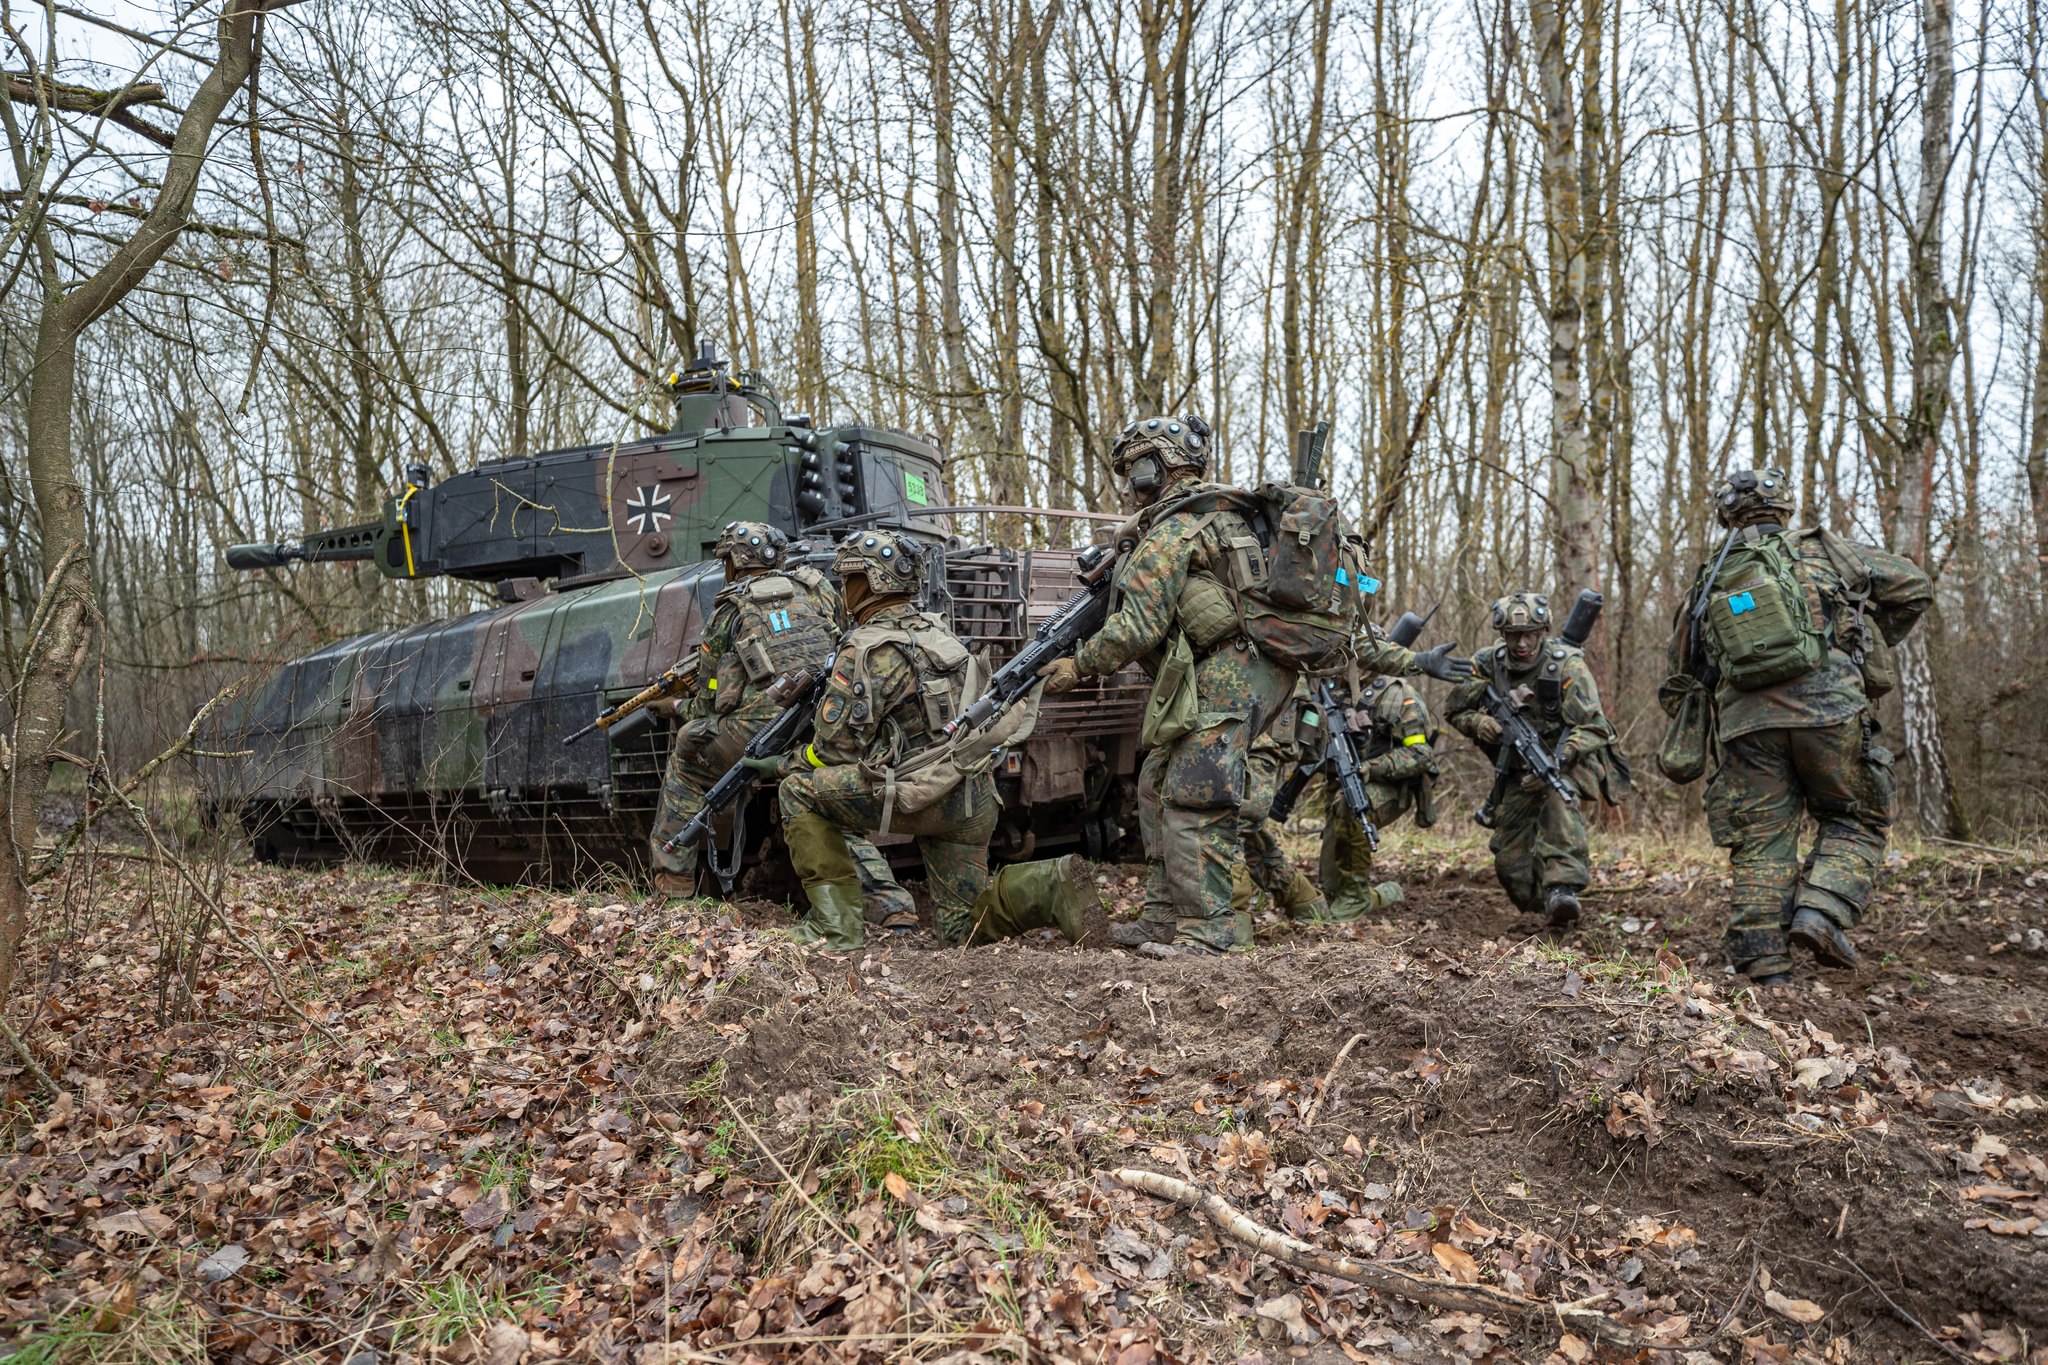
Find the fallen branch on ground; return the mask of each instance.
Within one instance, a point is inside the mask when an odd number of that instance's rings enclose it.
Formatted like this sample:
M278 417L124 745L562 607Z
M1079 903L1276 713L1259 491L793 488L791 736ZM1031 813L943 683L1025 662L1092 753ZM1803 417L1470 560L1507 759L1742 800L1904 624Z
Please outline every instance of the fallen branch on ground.
M1114 1178L1129 1187L1196 1212L1224 1234L1296 1268L1345 1280L1409 1301L1439 1309L1525 1320L1548 1317L1572 1331L1631 1350L1672 1350L1690 1343L1652 1341L1605 1313L1585 1306L1585 1301L1559 1303L1527 1299L1487 1285L1463 1285L1420 1277L1386 1266L1321 1252L1304 1242L1265 1227L1238 1211L1223 1197L1176 1178L1136 1167L1113 1171Z

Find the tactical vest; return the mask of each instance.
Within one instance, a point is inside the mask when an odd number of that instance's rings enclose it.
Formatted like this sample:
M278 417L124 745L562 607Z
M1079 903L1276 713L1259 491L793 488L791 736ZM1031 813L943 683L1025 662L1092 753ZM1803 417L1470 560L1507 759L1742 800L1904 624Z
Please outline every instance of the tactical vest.
M876 699L868 662L874 649L885 644L897 646L911 662L919 705L911 711L908 724L892 716L889 757L898 757L924 748L944 732L945 727L967 704L969 652L940 617L923 612L906 621L873 621L853 628L841 643L834 671L847 679L853 697L845 720L856 726L868 722Z
M731 652L716 661L718 705L722 712L737 706L749 686L762 686L779 674L815 666L831 653L837 632L834 597L828 581L817 570L802 565L786 572L759 573L743 577L721 590L714 602L714 613L724 608L734 611Z
M1393 723L1380 715L1378 707L1383 697L1394 686L1395 678L1380 674L1364 687L1354 703L1354 710L1362 710L1371 718L1367 757L1378 757L1386 753L1405 737L1396 737ZM1432 710L1424 727L1424 740L1433 746L1437 743L1440 732Z
M1493 658L1492 675L1495 686L1504 692L1527 685L1531 693L1527 708L1531 721L1548 742L1566 726L1562 710L1564 676L1570 659L1580 656L1581 650L1553 639L1546 641L1530 676L1514 684L1509 681L1510 668L1505 644L1496 645Z

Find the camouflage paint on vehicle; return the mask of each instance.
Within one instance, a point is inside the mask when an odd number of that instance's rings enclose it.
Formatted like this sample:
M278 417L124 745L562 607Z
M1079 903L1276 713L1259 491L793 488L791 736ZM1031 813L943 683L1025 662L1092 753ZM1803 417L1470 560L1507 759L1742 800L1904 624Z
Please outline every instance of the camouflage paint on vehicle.
M660 438L494 462L428 487L420 471L379 523L316 534L295 545L234 547L231 564L268 569L295 559L370 559L393 577L455 576L493 582L508 605L430 624L359 636L290 662L213 722L201 775L212 809L243 824L259 857L283 860L446 860L482 878L574 880L605 868L642 866L674 724L664 719L612 743L601 733L566 748L561 740L695 650L724 573L708 550L729 520L765 521L829 554L830 522L853 518L903 526L946 547L944 575L934 575L923 602L999 664L1073 589L1075 552L967 546L951 534L938 450L906 432L857 426L817 430L783 422L767 387L707 359L675 379L680 429ZM1035 737L997 773L1006 804L991 852L1007 859L1074 842L1103 857L1129 832L1144 677L1127 671L1046 704ZM772 793L761 793L751 830L769 831Z

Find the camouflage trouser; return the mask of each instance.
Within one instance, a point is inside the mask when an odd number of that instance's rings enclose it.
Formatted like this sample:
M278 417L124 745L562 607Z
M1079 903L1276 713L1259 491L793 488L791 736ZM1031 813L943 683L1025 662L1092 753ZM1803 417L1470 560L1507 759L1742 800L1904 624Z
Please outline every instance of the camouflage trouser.
M1281 828L1268 815L1284 773L1292 772L1295 760L1273 750L1255 745L1248 757L1247 794L1240 811L1243 860L1233 871L1233 910L1236 917L1235 937L1240 947L1252 941L1250 908L1254 886L1265 892L1292 917L1314 917L1323 914L1322 896L1311 881L1290 861L1281 845Z
M947 943L966 939L971 926L969 910L989 881L988 846L1001 808L993 777L984 775L968 780L932 806L915 813L891 812L890 831L916 836L934 909L934 929ZM781 781L779 800L785 830L800 814L817 814L837 829L838 837L813 848L806 840L791 840L790 854L796 871L806 886L854 881L858 871L849 847L881 824L884 799L858 765L846 764L791 774Z
M1149 751L1140 772L1138 790L1140 826L1148 862L1144 919L1174 926L1177 939L1223 951L1235 945L1236 934L1232 907L1232 870L1244 856L1240 812L1248 793L1250 744L1275 716L1294 688L1294 673L1234 643L1217 649L1199 663L1196 673L1200 715L1195 731Z
M1330 788L1330 817L1324 826L1319 859L1319 879L1329 906L1329 918L1336 920L1352 920L1378 908L1373 895L1373 851L1358 823L1332 781ZM1367 788L1374 824L1383 831L1413 807L1413 783L1405 782L1394 785L1368 781Z
M650 837L650 859L655 870L692 878L696 874L700 845L694 843L668 854L663 845L696 814L709 787L732 766L757 729L775 714L771 702L765 707L746 705L712 725L699 723L697 733L706 736L700 741L680 733L669 754L657 816ZM886 859L863 834L847 841L856 863L868 918L915 916L915 902L897 882Z
M1730 850L1732 892L1726 944L1738 968L1754 963L1790 970L1784 928L1798 908L1816 909L1845 930L1854 928L1869 900L1893 816L1895 786L1889 751L1870 743L1862 720L1832 726L1758 731L1724 742L1721 765L1708 786L1706 801L1713 842ZM1802 867L1798 849L1799 826L1809 813L1819 829ZM1762 962L1770 958L1787 958L1782 964Z
M1495 828L1489 847L1494 856L1496 876L1516 907L1526 912L1542 912L1544 892L1555 885L1581 891L1590 881L1587 828L1578 806L1567 803L1544 785L1527 791L1520 780L1511 778L1497 811Z

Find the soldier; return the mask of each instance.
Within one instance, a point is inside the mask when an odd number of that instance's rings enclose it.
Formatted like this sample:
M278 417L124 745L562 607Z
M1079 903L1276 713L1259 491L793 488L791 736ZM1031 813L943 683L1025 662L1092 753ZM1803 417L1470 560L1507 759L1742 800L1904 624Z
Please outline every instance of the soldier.
M1136 659L1162 687L1162 663L1177 656L1193 662L1197 727L1148 751L1139 778L1139 813L1148 866L1144 911L1137 923L1112 926L1112 938L1126 946L1169 943L1198 951L1223 952L1235 945L1231 871L1243 854L1239 808L1245 803L1250 748L1295 690L1295 671L1259 654L1241 632L1230 558L1232 540L1244 543L1255 531L1234 509L1198 510L1176 506L1195 496L1223 491L1205 482L1210 430L1198 418L1153 417L1129 423L1110 453L1112 467L1138 511L1136 548L1117 566L1116 605L1101 631L1044 670L1049 694L1070 690L1082 678L1109 675ZM1470 671L1446 646L1422 655L1396 648L1402 670L1456 678Z
M1784 984L1794 968L1789 945L1800 944L1826 966L1853 966L1857 953L1848 935L1868 904L1892 819L1895 787L1890 751L1875 743L1879 728L1871 702L1894 683L1888 647L1904 637L1933 602L1930 577L1910 561L1818 528L1785 531L1794 503L1783 471L1733 471L1715 491L1715 518L1729 531L1718 559L1700 570L1690 602L1669 647L1673 668L1715 685L1720 764L1705 794L1712 838L1730 851L1732 890L1726 944L1735 967L1761 985ZM1819 831L1802 864L1798 848L1800 822L1810 813Z
M1233 870L1232 904L1236 946L1248 946L1254 940L1250 907L1254 886L1267 892L1290 919L1314 921L1326 917L1328 910L1321 892L1288 858L1280 843L1281 828L1268 814L1281 782L1304 760L1321 755L1322 734L1306 682L1300 681L1275 724L1252 745L1248 760L1247 793L1241 812L1243 859Z
M1495 601L1490 616L1502 643L1474 658L1476 677L1452 691L1445 705L1448 722L1493 757L1503 741L1503 724L1486 710L1487 683L1519 703L1547 747L1583 794L1607 790L1624 795L1625 774L1610 770L1603 756L1617 736L1603 712L1594 679L1579 649L1559 641L1545 642L1551 619L1547 598L1523 589ZM1578 921L1581 894L1590 880L1587 829L1579 809L1529 772L1518 781L1497 779L1493 835L1489 845L1501 886L1524 913L1547 913L1553 927L1569 927Z
M986 851L1001 805L994 778L987 770L966 774L942 796L909 812L894 805L901 761L938 744L946 723L965 706L969 652L937 616L921 613L913 600L924 579L924 551L908 536L880 529L852 534L837 549L832 568L840 576L852 627L839 644L830 680L817 710L814 738L795 755L746 762L781 781L779 797L784 836L810 905L795 933L799 941L845 952L860 948L865 940L851 840L872 829L917 835L933 903L935 931L947 944L987 942L1036 928L1057 927L1073 942L1100 941L1103 920L1100 898L1085 862L1072 856L1005 868L991 885Z
M1412 810L1417 828L1430 828L1436 821L1431 795L1438 765L1431 746L1437 726L1419 692L1398 678L1380 674L1362 688L1360 696L1350 699L1352 727L1364 742L1365 774L1374 823L1382 830ZM1372 883L1373 849L1355 820L1334 792L1320 847L1319 880L1329 900L1328 918L1336 922L1354 919L1404 900L1399 882Z
M670 751L657 818L649 839L656 891L681 898L695 894L698 849L694 844L670 854L663 845L700 809L706 789L733 765L756 731L781 709L766 693L767 684L780 673L817 666L829 653L841 627L839 597L823 574L805 565L787 566L788 538L778 529L762 523L732 522L724 527L712 551L724 564L727 585L718 594L701 637L697 691L677 703L677 734ZM916 907L872 842L858 837L852 844L869 913L885 924L916 926Z

